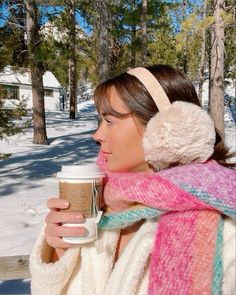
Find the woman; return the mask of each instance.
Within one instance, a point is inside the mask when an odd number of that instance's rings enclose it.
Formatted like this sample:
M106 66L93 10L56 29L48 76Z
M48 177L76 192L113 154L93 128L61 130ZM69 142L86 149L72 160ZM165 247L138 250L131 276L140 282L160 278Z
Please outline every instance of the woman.
M209 115L201 109L195 90L190 80L181 72L166 65L158 65L145 68L136 68L100 84L95 91L95 102L102 121L93 138L101 144L98 163L106 175L106 184L104 190L104 214L100 222L99 241L104 245L101 254L92 243L84 247L77 247L63 242L62 236L86 235L85 229L61 227L62 222L83 222L83 217L80 213L63 212L59 210L69 206L68 202L58 199L49 199L48 204L50 211L46 218L46 227L40 235L31 254L30 263L32 278L32 294L69 294L133 295L160 294L235 294L235 222L232 218L235 214L235 205L233 200L235 175L235 171L226 167L227 150L220 140L220 136L215 133L214 125Z

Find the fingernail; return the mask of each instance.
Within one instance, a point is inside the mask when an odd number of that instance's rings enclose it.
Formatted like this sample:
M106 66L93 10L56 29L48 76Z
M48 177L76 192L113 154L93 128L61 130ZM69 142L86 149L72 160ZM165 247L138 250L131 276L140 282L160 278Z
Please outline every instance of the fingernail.
M85 228L84 227L81 233L84 237L88 236L89 235L89 231Z
M65 200L67 201L64 201L62 205L64 209L65 208L68 208L69 204L69 201Z
M82 222L85 222L85 220L81 214L77 215L74 217Z

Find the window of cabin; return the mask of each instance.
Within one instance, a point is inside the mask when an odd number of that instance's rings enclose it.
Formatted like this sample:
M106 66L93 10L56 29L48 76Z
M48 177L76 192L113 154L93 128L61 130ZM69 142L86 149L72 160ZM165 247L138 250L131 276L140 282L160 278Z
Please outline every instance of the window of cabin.
M53 97L53 89L44 89L44 96Z
M19 99L19 88L17 85L16 87L12 87L11 90L11 95L12 99Z
M19 86L14 86L6 85L4 86L6 93L7 100L8 99L14 99L19 100Z

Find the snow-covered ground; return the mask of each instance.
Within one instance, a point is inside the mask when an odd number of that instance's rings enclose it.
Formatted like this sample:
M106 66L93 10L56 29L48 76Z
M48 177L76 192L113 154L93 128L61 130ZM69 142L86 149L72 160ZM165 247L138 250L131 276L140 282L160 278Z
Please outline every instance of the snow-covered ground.
M62 112L51 112L46 114L47 130L50 145L36 145L32 144L32 128L24 133L18 134L0 142L0 153L11 153L12 155L8 160L0 160L0 198L1 216L0 231L1 235L0 252L0 256L20 255L29 254L45 215L47 211L46 206L46 201L49 196L58 196L58 185L56 177L56 172L60 170L61 165L84 163L88 163L95 160L98 147L91 137L97 125L97 116L94 105L91 101L80 103L80 109L75 120L68 119L68 113Z
M94 105L92 101L87 101L79 104L77 119L73 120L68 119L69 116L67 112L50 112L46 114L47 128L47 132L50 143L48 146L32 144L32 129L0 141L0 153L11 153L12 155L8 160L0 160L0 201L1 215L0 232L1 236L0 251L0 256L21 255L26 255L30 253L33 244L47 212L46 201L49 197L58 195L58 183L56 177L56 172L60 170L61 165L95 162L98 146L92 139L91 135L95 130L97 126L97 116ZM226 135L226 139L229 146L234 150L236 149L236 139L235 124L229 109L225 108ZM0 282L0 294L26 294L19 289L27 290L29 284L24 281L20 281L16 288L14 283ZM9 290L9 285L12 291L15 287L19 292L4 293L4 288Z

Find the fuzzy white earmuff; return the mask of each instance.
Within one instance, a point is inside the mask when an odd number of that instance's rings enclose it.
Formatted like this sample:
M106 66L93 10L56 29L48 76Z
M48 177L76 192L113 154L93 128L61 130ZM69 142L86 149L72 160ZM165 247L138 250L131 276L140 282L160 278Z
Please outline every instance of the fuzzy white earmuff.
M186 164L194 162L204 162L213 154L216 134L213 121L208 113L200 107L192 103L181 101L175 101L172 105L170 102L163 88L154 76L147 69L140 67L128 70L128 74L135 75L145 87L155 102L159 110L159 111L148 123L143 138L143 144L145 157L146 161L152 165L157 170L164 169L177 164Z

